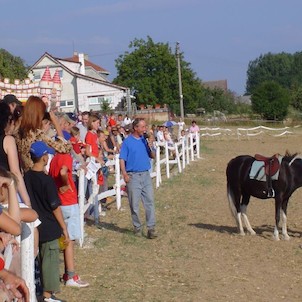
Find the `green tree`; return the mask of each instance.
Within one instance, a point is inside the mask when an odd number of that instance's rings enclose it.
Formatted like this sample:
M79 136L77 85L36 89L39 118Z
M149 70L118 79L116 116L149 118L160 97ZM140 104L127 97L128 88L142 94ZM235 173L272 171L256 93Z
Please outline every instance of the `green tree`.
M102 113L106 114L110 112L111 111L110 102L108 99L104 99L104 101L103 99L100 105L100 108L102 112Z
M289 103L289 99L290 99L288 90L284 88L279 84L273 81L265 81L256 88L251 98L253 110L264 118L270 120L283 120L286 116L288 112Z
M236 106L234 101L235 97L234 95L235 94L230 91L225 92L225 91L219 88L209 89L208 87L205 91L204 96L199 106L205 108L207 112L213 112L214 110L218 110L220 111L228 114L233 113L236 111Z
M297 110L302 111L302 85L294 84L293 84L291 88L290 95L290 103L293 108Z
M289 88L292 82L293 72L292 68L293 66L293 59L294 57L290 54L282 52L284 53L276 54L269 53L261 56L255 60L250 62L248 66L247 74L246 91L247 94L253 94L255 89L262 83L265 81L274 81L278 83L284 87Z
M8 78L12 81L16 79L24 80L27 76L27 66L25 65L23 60L19 57L14 56L4 49L0 49L0 77L3 78Z
M178 74L176 58L168 44L162 43L156 43L148 36L146 40L140 39L134 39L129 45L129 51L127 51L116 59L117 77L112 81L119 85L130 87L134 92L137 104L168 104L173 111L177 113L180 111L179 104ZM181 64L182 80L184 100L184 109L186 113L193 112L198 108L198 104L203 96L203 88L200 83L200 81L190 67L190 64L184 61L182 53L181 56Z

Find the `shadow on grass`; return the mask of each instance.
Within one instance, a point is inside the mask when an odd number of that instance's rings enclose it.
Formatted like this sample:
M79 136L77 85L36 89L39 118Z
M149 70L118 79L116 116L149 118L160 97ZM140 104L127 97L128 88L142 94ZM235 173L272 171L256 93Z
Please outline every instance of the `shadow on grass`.
M198 228L204 229L221 233L236 233L237 231L237 227L233 227L221 225L208 224L202 223L196 223L192 224L189 224L187 225L192 226Z
M100 224L98 226L99 229L105 229L111 231L118 232L123 234L128 233L133 233L133 231L129 229L123 228L121 228L114 223L100 222ZM87 220L86 223L87 226L94 227L95 225L93 221Z
M196 223L194 224L189 224L187 225L192 226L198 228L207 230L221 233L238 234L238 228L229 226L221 225L208 224L200 223ZM269 234L270 238L274 231L274 226L266 225L261 225L261 226L253 228L257 235L263 236L263 237L267 238ZM302 236L302 232L288 228L287 230L290 237L300 237ZM281 232L279 229L280 234L281 236Z

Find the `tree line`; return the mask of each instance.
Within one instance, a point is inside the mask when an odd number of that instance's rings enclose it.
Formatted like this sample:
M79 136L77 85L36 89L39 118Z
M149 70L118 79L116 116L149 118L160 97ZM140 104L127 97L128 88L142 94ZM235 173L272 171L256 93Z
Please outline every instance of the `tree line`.
M249 62L247 71L246 94L251 95L252 107L238 102L234 92L216 88L212 89L205 87L200 79L193 70L190 63L185 60L184 53L180 54L182 81L182 87L184 99L184 107L185 113L196 113L199 107L210 113L216 110L229 114L236 113L248 113L253 112L258 114L263 118L271 120L283 120L287 115L290 107L299 112L302 108L302 51L294 54L284 53L274 54L270 53L261 55L254 60ZM168 43L156 42L148 35L146 39L135 39L129 43L128 49L115 60L117 75L113 83L130 88L137 105L144 104L152 105L159 104L167 104L174 113L179 114L180 109L179 104L178 73L175 53ZM0 77L17 78L22 79L26 77L28 68L20 57L15 57L5 50L0 48Z

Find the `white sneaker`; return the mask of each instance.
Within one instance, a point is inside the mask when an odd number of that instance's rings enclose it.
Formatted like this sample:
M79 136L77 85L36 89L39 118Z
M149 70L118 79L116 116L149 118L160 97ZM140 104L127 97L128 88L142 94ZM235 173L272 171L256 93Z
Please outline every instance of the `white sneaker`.
M68 279L65 283L66 286L73 287L81 288L88 287L89 285L89 283L82 280L80 278L78 275L74 275L73 278Z
M53 295L50 295L52 296L48 298L44 297L43 301L48 302L67 302L64 300L62 300L58 298Z

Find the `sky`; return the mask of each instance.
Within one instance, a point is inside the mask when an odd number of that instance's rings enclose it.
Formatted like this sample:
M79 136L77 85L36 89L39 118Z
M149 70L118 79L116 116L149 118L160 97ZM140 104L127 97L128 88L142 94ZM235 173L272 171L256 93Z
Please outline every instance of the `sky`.
M0 24L0 47L23 59L27 65L32 66L46 51L54 57L63 58L71 57L74 51L88 54L90 60L109 71L111 81L116 75L115 60L122 54L129 50L129 43L136 38L146 40L147 36L151 37L155 43L168 43L174 53L176 42L180 42L180 50L184 55L184 60L190 63L192 69L203 82L227 79L229 89L239 94L245 93L246 75L249 62L258 58L261 54L286 52L293 53L302 51L302 0L296 0L107 0L87 0L83 1L67 0L38 1L34 0L0 0L1 13Z

